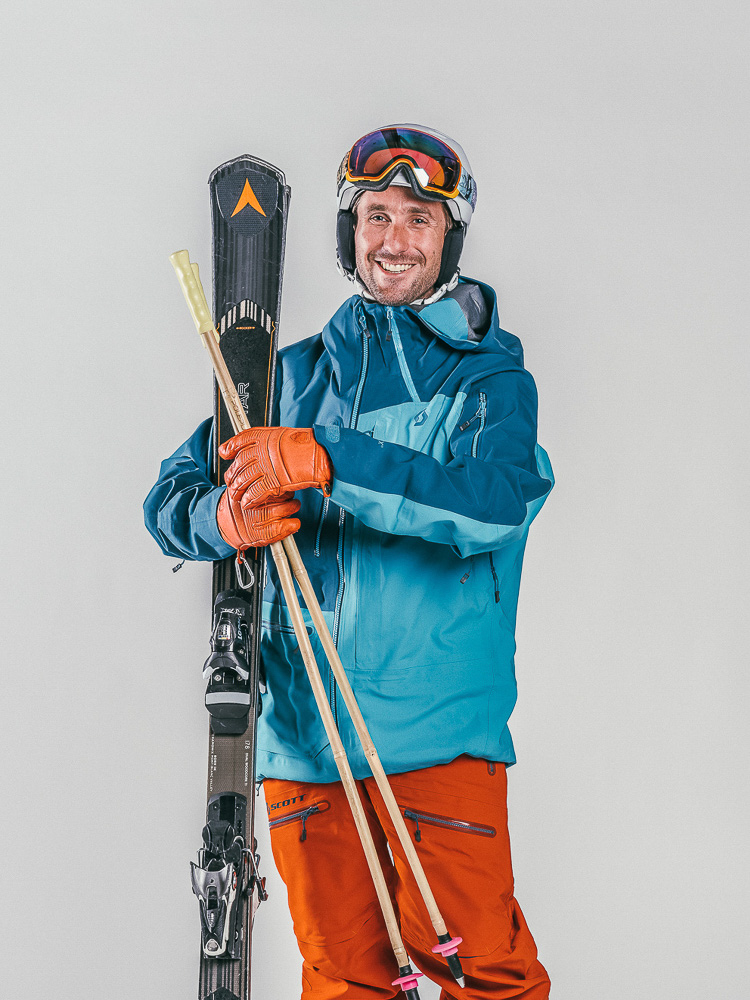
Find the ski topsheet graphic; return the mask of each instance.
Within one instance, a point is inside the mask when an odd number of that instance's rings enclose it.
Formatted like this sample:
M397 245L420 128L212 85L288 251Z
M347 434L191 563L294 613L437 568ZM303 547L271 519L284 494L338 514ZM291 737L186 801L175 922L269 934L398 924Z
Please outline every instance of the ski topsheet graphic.
M191 866L192 885L199 903L201 943L199 1000L248 1000L250 993L251 932L255 910L264 893L254 838L256 727L259 708L261 604L265 570L264 549L249 549L239 575L234 557L214 563L212 633L204 671L207 682L206 705L210 714L206 824L197 863ZM220 348L251 426L267 425L272 406L287 215L290 195L283 173L270 164L250 156L241 156L218 167L209 178L213 234L213 318L220 337ZM214 392L215 425L213 463L214 482L220 486L228 464L218 457L218 446L234 434L230 419L215 383Z

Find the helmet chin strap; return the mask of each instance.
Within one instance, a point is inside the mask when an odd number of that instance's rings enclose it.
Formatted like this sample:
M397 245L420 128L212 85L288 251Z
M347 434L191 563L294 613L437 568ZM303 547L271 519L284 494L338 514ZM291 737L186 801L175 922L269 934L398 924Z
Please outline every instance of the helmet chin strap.
M451 291L457 286L460 274L460 269L457 269L450 280L437 287L433 293L428 297L414 300L406 305L423 307L432 304L442 298L447 292ZM377 302L380 301L375 298L360 278L356 269L352 272L346 271L339 262L339 269L341 273L356 285L359 294L368 301Z
M448 292L453 290L458 284L460 273L458 267L452 277L446 282L439 286L431 296L419 300L415 300L409 305L418 306L427 306L439 300Z

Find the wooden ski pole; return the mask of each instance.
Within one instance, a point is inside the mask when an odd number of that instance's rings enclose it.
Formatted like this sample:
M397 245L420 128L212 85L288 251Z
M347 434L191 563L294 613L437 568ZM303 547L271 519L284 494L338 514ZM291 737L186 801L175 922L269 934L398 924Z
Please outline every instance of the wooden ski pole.
M289 535L282 543L325 652L366 757L426 906L434 929L438 937L438 944L432 948L433 953L442 954L459 986L464 987L463 972L456 952L462 938L453 936L449 933L436 901L400 810L341 661L293 537Z
M399 969L399 976L392 984L400 986L408 1000L419 1000L417 986L420 973L412 970L362 803L327 697L307 631L284 547L281 542L274 542L270 546L294 629L316 702L362 845L383 915L392 949ZM220 390L228 411L235 433L249 429L250 425L220 350L218 333L212 321L196 264L190 262L188 251L178 251L170 257L198 331L210 355ZM295 545L296 558L302 563Z

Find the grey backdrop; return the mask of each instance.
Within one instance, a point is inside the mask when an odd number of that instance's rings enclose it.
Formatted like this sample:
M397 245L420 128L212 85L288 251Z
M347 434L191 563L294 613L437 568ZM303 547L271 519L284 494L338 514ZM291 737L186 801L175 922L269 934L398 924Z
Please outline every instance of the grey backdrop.
M464 144L478 177L479 199L463 269L498 288L502 324L521 337L540 392L540 439L551 455L559 484L530 534L517 631L520 702L512 722L520 763L510 772L511 822L518 895L552 977L554 1000L746 1000L747 956L747 403L747 6L742 3L539 2L184 3L136 1L125 4L28 2L3 8L2 283L4 381L2 769L2 995L32 1000L194 996L198 921L187 875L203 821L205 727L200 666L207 649L209 566L190 564L176 575L143 528L140 507L160 462L210 410L210 373L166 257L184 246L207 269L211 250L206 178L216 164L245 151L281 165L293 189L281 331L284 344L316 332L351 289L334 268L334 176L343 151L362 132L397 119L433 124ZM261 822L261 847L272 898L257 917L255 978L258 998L293 1000L299 989L298 955Z

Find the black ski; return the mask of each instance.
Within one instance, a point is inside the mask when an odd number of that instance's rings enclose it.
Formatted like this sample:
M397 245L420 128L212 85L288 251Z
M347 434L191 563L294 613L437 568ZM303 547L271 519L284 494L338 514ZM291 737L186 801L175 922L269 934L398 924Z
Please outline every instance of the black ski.
M255 909L265 896L264 881L259 875L254 833L256 726L260 705L260 650L261 606L265 573L265 549L249 550L239 575L234 557L214 563L211 651L203 670L208 683L206 702L210 715L206 825L197 864L192 865L192 883L200 906L201 950L198 1000L248 1000L250 993L251 932ZM269 163L243 155L218 167L209 178L213 232L213 318L220 335L220 348L252 426L267 425L272 406L287 215L290 195L283 173ZM218 445L233 435L232 425L215 382L214 387L214 478L220 486L227 466L218 456Z

